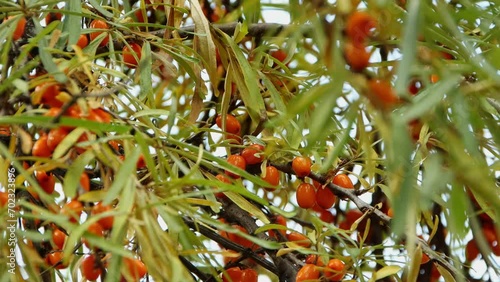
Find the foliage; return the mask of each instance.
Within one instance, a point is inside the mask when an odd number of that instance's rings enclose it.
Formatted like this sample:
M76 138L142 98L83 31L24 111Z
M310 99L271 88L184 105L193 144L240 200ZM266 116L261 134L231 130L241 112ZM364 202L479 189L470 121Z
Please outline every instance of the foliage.
M376 281L496 280L499 276L499 134L500 90L499 5L493 1L293 1L274 3L255 1L164 1L158 0L102 1L0 0L0 102L0 159L2 254L1 281L81 281L84 277L106 281L217 281L269 279L289 282L304 279ZM290 17L290 24L273 23L275 13ZM12 244L15 237L17 263L9 266ZM306 156L312 165L302 158L298 169L293 159ZM301 185L309 190L297 194Z

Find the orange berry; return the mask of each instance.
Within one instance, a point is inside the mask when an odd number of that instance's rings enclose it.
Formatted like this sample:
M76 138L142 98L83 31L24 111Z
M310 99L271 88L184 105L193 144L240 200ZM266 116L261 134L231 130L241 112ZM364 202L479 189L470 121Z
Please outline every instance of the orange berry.
M64 127L59 127L50 130L47 137L47 145L50 151L54 151L55 149L63 140L68 134L68 130Z
M319 279L320 273L320 272L316 266L317 265L311 264L305 264L298 272L296 278L296 282L308 281L311 280L311 281Z
M79 182L84 191L90 191L90 180L88 174L85 172L83 172L80 177L80 181Z
M311 160L310 158L301 156L298 156L293 159L292 164L292 168L295 173L297 177L304 177L309 175L311 171L311 167L312 165Z
M316 193L313 185L312 185L308 183L301 183L298 187L296 193L296 198L298 205L302 208L306 209L311 208L315 205L316 201Z
M330 211L326 210L322 210L321 212L320 210L320 214L319 218L324 222L329 223L334 223L335 219L335 217Z
M91 254L92 255L86 255L83 259L81 263L80 268L83 278L84 277L88 280L93 281L97 279L101 275L102 271L100 267L96 263L96 259L95 255Z
M476 257L477 258L480 252L477 245L475 240L473 239L471 239L466 245L465 252L466 260L469 262L473 261Z
M394 216L394 212L392 208L389 208L387 211L387 215L392 218Z
M332 183L338 186L349 189L353 189L354 187L354 186L350 178L345 174L338 174L333 178Z
M345 275L345 266L344 262L339 259L330 259L326 267L324 272L327 279L331 281L338 281L342 280Z
M71 201L63 205L63 206L60 211L60 213L65 215L69 218L71 222L75 223L78 221L83 210L83 204L80 202L76 200L71 200Z
M3 207L7 205L9 198L9 194L6 192L0 191L0 207Z
M306 257L305 263L307 264L311 264L316 265L321 267L324 266L324 263L321 258L317 255L315 255L311 254Z
M78 46L82 49L86 47L89 43L89 40L87 34L81 34L79 37L79 38L76 44Z
M430 258L427 254L423 253L422 254L421 263L419 264L425 264L430 261Z
M57 252L53 252L47 255L47 259L49 264L56 267L58 269L63 269L67 267L67 265L63 264L62 261L63 255L61 251L55 251Z
M52 22L58 20L60 21L62 18L62 14L58 12L50 12L46 15L45 20L46 25L48 25ZM57 5L56 7L55 5L54 9L58 9Z
M105 21L97 19L91 22L89 27L92 29L97 29L108 30L109 28L109 26ZM102 33L107 31L94 31L89 34L90 38L91 42L92 41ZM104 46L108 43L109 39L109 37L107 36L100 42L99 46Z
M300 246L307 248L309 248L310 247L312 243L310 239L306 236L298 232L294 231L290 232L292 233L286 235L286 236L289 242L290 241L297 243Z
M378 79L370 79L368 82L368 91L366 94L367 97L374 106L380 109L387 110L392 108L397 105L400 101L394 90L392 86L389 81Z
M23 16L24 17L20 17L17 23L16 28L14 31L13 36L13 40L15 41L21 38L24 34L25 28L27 21L25 17ZM15 18L15 16L10 16L6 19L9 20Z
M273 222L274 224L278 224L286 227L287 225L285 217L284 217L281 215L277 215ZM269 230L269 236L272 237L279 239L280 239L277 235L274 230ZM284 236L286 237L286 230L279 229L278 232L279 232Z
M39 96L40 100L39 101L35 101L33 102L38 103L58 108L62 107L63 103L63 102L58 99L57 97L61 91L60 89L60 85L58 83L54 83L50 82L51 83L43 83L35 87L34 93L37 93L37 99Z
M103 237L104 235L104 228L97 222L95 222L90 225L87 230L90 234L93 234L99 237ZM93 247L91 245L86 238L82 238L82 242L89 248Z
M140 45L136 43L130 43L129 45L125 45L122 50L123 60L125 64L126 65L130 68L135 68L137 67L141 57L141 53L142 49L141 45Z
M225 123L226 127L226 132L233 134L239 134L241 129L241 125L237 118L230 114L228 114L227 116L226 114L226 119ZM216 119L216 123L218 127L222 129L222 115L218 115Z
M44 171L37 171L36 173L36 177L37 181L41 187L45 192L49 194L53 193L53 192L55 188L55 184L56 180L54 175L52 173L48 173Z
M240 155L232 155L227 158L227 162L231 165L241 169L244 170L246 169L246 162L244 158ZM238 178L240 177L239 175L226 170L226 174L234 178Z
M100 202L91 208L91 215L95 215L113 210L112 206L102 204L102 202ZM112 229L114 221L114 217L112 216L107 216L98 220L98 223L106 230Z
M369 14L365 12L359 11L354 11L348 18L346 24L345 31L347 35L355 45L363 45L365 41L366 37L370 35L372 30L377 26L377 20Z
M432 74L430 77L431 84L432 83L437 83L439 80L439 76L436 74Z
M124 258L124 261L126 272L129 275L137 281L138 280L145 276L147 272L147 268L143 262L140 259Z
M52 151L48 146L47 142L48 136L44 134L40 136L40 137L34 144L32 150L32 155L36 157L50 157L52 153Z
M55 245L59 250L63 249L64 244L67 237L67 236L64 232L57 228L53 230L52 235L52 239Z
M336 197L332 191L327 187L323 188L321 188L317 189L316 194L316 202L320 207L324 209L328 209L332 207L335 202L336 198Z
M262 145L258 144L252 144L242 150L241 155L245 160L248 165L251 165L261 163L264 159L264 155L262 154L265 148Z
M276 167L272 166L267 166L266 169L266 175L262 179L269 183L272 186L276 186L279 184L280 178L279 170Z
M243 271L239 268L241 267L234 267L227 269L222 275L222 280L223 282L236 281L242 281Z
M360 72L364 70L369 64L369 60L371 55L364 46L357 46L349 42L346 42L344 48L344 53L345 59L351 70L355 72Z

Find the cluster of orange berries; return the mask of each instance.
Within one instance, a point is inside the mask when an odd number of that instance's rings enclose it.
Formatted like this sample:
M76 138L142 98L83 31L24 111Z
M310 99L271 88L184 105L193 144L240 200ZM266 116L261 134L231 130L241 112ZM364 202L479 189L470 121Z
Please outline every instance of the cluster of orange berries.
M359 72L363 71L368 66L371 55L366 49L366 40L371 34L373 29L377 27L377 23L376 19L366 12L360 11L355 11L349 15L346 22L345 31L348 40L345 43L344 50L344 54L346 61L351 68L352 71Z
M315 281L319 279L322 274L327 281L341 281L344 277L346 273L346 268L345 263L341 260L336 258L330 259L326 265L324 263L320 257L316 255L309 255L306 259L306 263L299 271L296 278L296 282L307 281Z
M86 34L81 34L76 44L78 46L83 49L88 45L90 41L93 41L103 33L107 34L110 27L106 21L99 19L94 19L89 23L89 28L96 30ZM141 58L141 53L142 49L141 45L135 42L126 43L122 50L123 61L126 66L130 68L136 68L138 65ZM23 15L17 20L16 27L12 39L16 41L22 38L25 33L25 29L27 20ZM61 20L63 17L62 13L58 12L51 12L46 15L45 20L46 25L57 20ZM109 43L109 36L104 36L99 43L99 46L104 47ZM17 16L10 16L6 18L7 25L14 22ZM53 9L58 10L57 6Z

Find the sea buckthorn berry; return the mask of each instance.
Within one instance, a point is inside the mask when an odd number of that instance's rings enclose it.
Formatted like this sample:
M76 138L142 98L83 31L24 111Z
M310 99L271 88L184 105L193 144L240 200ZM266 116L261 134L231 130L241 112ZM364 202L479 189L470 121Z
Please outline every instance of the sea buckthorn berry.
M141 45L140 45L136 43L130 43L129 45L125 45L122 50L123 60L126 66L130 68L136 68L141 58L141 53L142 49Z
M37 171L36 173L36 177L37 181L41 187L46 193L50 194L54 192L56 179L55 180L55 176L51 173L47 173L46 171Z
M339 259L330 259L328 262L324 271L325 277L331 281L339 281L343 279L345 275L345 266L344 262Z
M225 271L222 275L222 280L223 282L236 281L242 281L242 277L243 273L240 267L233 267L226 270Z
M335 202L336 198L335 194L327 187L323 187L325 188L320 188L316 190L316 202L320 207L324 209L328 209L332 207Z
M420 264L425 264L429 262L430 260L429 256L427 254L423 253L422 252L422 256Z
M266 169L265 175L262 179L269 183L269 184L273 186L277 186L279 184L280 178L279 170L275 167L273 166L267 166Z
M318 279L319 279L320 273L316 265L312 264L305 264L298 272L296 278L296 282L309 281L314 281Z
M317 255L311 254L306 257L305 263L308 264L313 264L321 267L324 266L324 263L322 259Z
M311 171L311 168L312 164L310 158L301 156L298 156L293 159L292 164L292 168L295 173L297 177L304 177L309 175Z
M8 202L9 198L9 193L1 191L0 192L0 207L4 207Z
M465 253L466 261L470 262L477 258L480 252L477 245L476 241L473 239L472 239L466 243Z
M274 224L278 224L286 227L287 225L286 218L281 215L277 215L273 222ZM269 234L270 236L275 238L280 239L276 234L274 230L269 230ZM284 236L286 237L286 230L279 229L278 232L279 232Z
M49 12L45 17L45 21L46 25L48 25L52 22L58 20L60 21L62 18L62 14L59 12ZM57 5L54 9L58 9Z
M98 279L102 272L101 268L99 266L96 262L96 258L94 254L90 254L92 255L86 255L83 259L80 266L80 269L83 277L90 281L94 281L94 280Z
M418 93L421 89L423 87L422 82L418 79L415 78L411 80L408 87L408 92L409 90L410 94L414 95L418 94Z
M104 228L97 222L95 222L90 225L87 230L88 233L95 235L99 237L103 237L104 235ZM82 242L89 248L93 247L91 245L86 238L82 238Z
M347 41L344 47L344 53L345 59L351 70L355 72L360 72L364 70L369 64L369 60L371 56L370 52L368 52L364 46L357 46Z
M265 149L263 145L257 144L252 144L242 150L241 155L245 160L247 164L248 165L252 165L260 163L264 160L264 156L263 153L264 149Z
M50 151L54 151L55 149L69 133L67 129L64 127L59 127L50 130L47 137L47 145Z
M386 110L391 109L399 103L399 98L396 94L392 86L389 81L378 79L370 79L368 82L368 92L366 93L367 97L374 106L380 109Z
M231 165L241 169L244 170L246 169L246 162L244 158L240 155L232 155L227 158L227 162ZM226 174L234 178L238 178L240 177L239 175L226 170Z
M49 254L47 256L48 263L52 266L54 266L58 269L63 269L67 267L67 265L62 263L63 254L61 251L57 251Z
M239 134L241 129L241 125L237 118L230 114L228 114L227 113L225 122L226 128L226 132L234 134ZM222 115L218 115L220 116L217 116L216 121L217 126L222 129Z
M39 85L35 87L34 93L34 97L33 102L36 104L40 103L52 107L60 108L64 103L58 99L57 95L59 95L61 91L60 86L58 83L51 82L47 82Z
M354 187L354 186L351 180L348 175L344 174L338 174L333 178L332 183L338 186L349 189L353 189Z
M58 250L63 249L64 244L67 237L67 236L64 232L57 228L52 231L52 239Z
M280 49L276 50L274 50L269 52L270 55L275 58L281 62L284 62L287 56L287 53L284 51Z
M89 36L91 41L95 40L99 35L107 31L101 31L104 30L109 30L109 26L106 22L102 20L96 19L97 20L93 20L90 24L90 28L93 29L101 29L103 30L91 32ZM107 36L100 42L99 46L104 46L108 43L109 39L109 37Z
M96 215L107 212L113 210L112 206L102 204L102 202L100 202L91 208L91 215ZM114 217L112 216L107 216L102 218L97 221L105 230L110 230L113 226L114 221Z
M14 31L13 36L13 40L15 41L21 38L24 34L25 28L27 21L25 17L20 17L18 21L17 22L16 28ZM9 16L7 19L7 20L14 21L15 16Z
M89 43L88 35L86 34L81 34L79 37L79 38L76 44L78 46L82 49L86 47Z
M316 199L316 193L314 187L314 186L308 183L302 183L297 187L296 198L297 202L300 207L306 209L311 208L315 205Z
M32 150L32 155L36 157L50 157L52 153L52 151L48 146L47 142L48 136L44 134L40 136L40 137L34 144Z
M310 239L306 236L298 232L294 231L290 232L292 233L286 235L288 241L294 242L301 246L305 248L309 248L310 247L312 243Z
M81 187L86 191L90 191L90 180L88 174L85 172L83 172L80 177L80 181L79 182Z
M73 200L63 205L60 212L65 215L69 218L71 222L75 223L78 221L83 210L83 204L77 200Z
M346 34L351 40L354 44L359 46L364 44L366 38L371 34L372 30L377 26L377 22L375 18L374 18L369 14L365 12L360 11L356 11L350 15L347 20L345 30Z
M147 271L147 267L145 265L140 259L132 258L124 258L125 269L126 273L136 281L137 281L146 275Z
M335 217L330 211L326 210L322 210L321 212L320 210L320 214L319 218L324 222L329 223L334 223L335 219Z

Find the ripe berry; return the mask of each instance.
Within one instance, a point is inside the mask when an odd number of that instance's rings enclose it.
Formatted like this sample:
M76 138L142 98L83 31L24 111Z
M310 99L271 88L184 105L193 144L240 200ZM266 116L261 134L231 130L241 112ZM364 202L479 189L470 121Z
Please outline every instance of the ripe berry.
M347 63L350 67L352 71L356 72L360 72L364 70L369 65L369 61L371 54L366 50L364 46L357 46L349 42L347 42L344 47L344 53L345 59Z
M99 237L103 237L104 235L104 228L97 222L95 222L90 225L87 230L88 233L95 235ZM89 248L93 247L91 245L86 238L82 238L82 242Z
M276 167L272 166L267 166L266 169L266 173L264 177L262 179L269 183L272 186L276 186L279 184L280 176L279 171Z
M88 45L89 41L88 36L85 34L81 34L76 44L77 45L82 49L86 47Z
M316 194L316 202L320 207L324 209L328 209L332 207L335 202L336 198L334 194L329 188L325 187L326 188L321 188L317 189Z
M309 175L311 171L311 168L312 164L310 158L301 156L298 156L293 159L292 164L292 168L295 173L297 177L304 177Z
M20 17L17 23L16 28L14 31L13 36L13 40L15 41L19 39L23 36L25 29L25 28L27 21L25 17ZM15 16L10 16L6 19L9 20L15 18Z
M324 272L327 279L331 281L338 281L342 280L345 275L345 266L344 262L339 259L330 259L326 267Z
M226 116L225 124L226 128L226 132L233 134L239 134L241 129L241 125L239 121L232 115L229 114L227 115ZM216 119L216 123L218 127L222 129L222 116L220 115L218 115Z
M52 235L52 239L55 245L59 250L63 249L64 244L67 237L67 235L59 229L57 228L53 230Z
M39 103L53 107L60 108L63 104L64 103L57 98L57 97L61 91L60 86L58 83L54 83L50 82L51 83L43 83L37 86L36 87L33 94L35 95L34 100L35 103Z
M48 173L45 171L37 171L36 173L36 177L37 181L41 187L45 192L49 194L53 193L53 192L55 188L55 184L56 180L54 175L52 173Z
M246 162L244 158L240 155L232 155L227 158L227 162L231 165L241 169L244 170L246 169ZM240 177L239 175L226 170L226 174L234 178L238 178Z
M471 239L466 245L465 251L466 261L469 262L473 261L476 257L477 258L480 252L477 245L476 241L473 239Z
M126 271L135 281L137 281L146 275L147 271L147 267L145 265L140 259L124 258L124 262Z
M80 180L79 182L81 187L86 191L90 191L90 180L88 174L85 172L84 171L81 175Z
M317 255L315 255L311 254L306 257L305 263L308 264L313 264L321 267L324 266L324 263L321 258Z
M130 43L129 46L127 45L124 46L122 51L123 59L124 63L130 68L136 68L141 58L141 53L142 49L141 45L140 45L136 43Z
M52 153L52 151L48 146L47 142L48 136L44 134L40 136L40 137L34 144L32 150L32 155L36 157L50 157Z
M310 183L302 183L297 187L296 198L297 202L300 207L306 209L311 208L315 205L316 199L316 193L313 185L309 184Z
M261 163L264 159L264 157L263 152L265 148L261 145L259 144L252 144L242 150L241 155L245 160L248 165L251 165Z
M89 27L92 29L97 29L108 30L109 28L109 26L105 21L97 19L91 22ZM95 31L90 33L90 40L92 41L96 38L102 33L106 31ZM109 37L107 36L100 42L99 46L104 46L108 43L109 39Z
M45 20L46 25L48 25L52 22L56 20L59 20L59 22L62 18L62 14L58 12L50 12L46 15ZM57 5L54 9L58 9Z
M296 282L299 282L311 280L311 281L319 279L320 273L320 272L314 264L305 264L299 271L297 274L296 278Z
M0 207L3 207L8 203L9 193L1 191L0 192Z
M110 211L113 209L111 206L102 204L102 202L100 202L91 208L91 215L98 215L98 214ZM107 216L102 218L97 221L104 229L104 230L108 230L112 228L113 226L114 221L114 217L112 216Z
M399 103L399 99L389 81L378 79L370 79L368 82L368 91L366 94L372 104L376 107L380 109L387 110L392 108Z
M77 200L73 200L63 205L61 209L60 213L65 215L69 218L71 222L75 223L78 221L83 210L83 206L82 203Z
M59 127L50 130L47 137L47 145L50 151L54 151L55 149L63 139L67 136L69 132L68 131L65 127Z
M354 186L350 178L345 174L338 174L333 178L332 183L338 186L349 189L353 189L354 187Z
M96 264L96 260L95 255L92 254L90 255L85 256L81 263L80 269L83 277L84 277L88 280L92 281L98 279L102 272L101 268Z
M277 215L273 223L276 224L278 224L286 227L287 225L285 217L284 217L281 215ZM276 234L274 230L269 230L269 236L272 237L279 239L280 239ZM284 236L286 236L286 230L279 229L278 232L279 232Z
M58 269L63 269L67 267L67 265L62 263L63 253L59 251L55 251L57 252L53 252L47 255L47 259L48 263L52 266L54 266Z
M335 219L335 217L330 211L326 210L322 210L321 212L320 210L320 215L319 217L323 222L328 223L334 223Z
M377 23L376 19L366 12L356 11L349 16L346 23L345 31L347 35L355 45L359 46L364 44L365 39L371 34L372 29L376 27Z
M312 243L310 239L306 236L298 232L294 231L290 232L292 233L286 235L288 241L294 242L301 246L305 248L309 248L310 247Z

